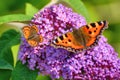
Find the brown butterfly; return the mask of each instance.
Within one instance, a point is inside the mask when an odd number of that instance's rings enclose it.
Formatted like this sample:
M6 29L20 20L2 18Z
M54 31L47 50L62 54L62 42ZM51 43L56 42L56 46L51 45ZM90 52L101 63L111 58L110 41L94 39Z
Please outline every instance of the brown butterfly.
M51 46L52 46L56 48L63 48L69 51L74 52L79 52L89 48L95 45L97 42L103 30L108 27L108 22L106 21L98 21L100 22L91 23L87 25L85 25L81 27L78 29L73 29L73 30L72 32L68 32L64 34L63 35L58 37L52 42Z
M24 26L22 29L23 34L29 45L33 47L37 46L39 43L43 41L43 37L37 33L39 32L38 28L34 25L32 26Z

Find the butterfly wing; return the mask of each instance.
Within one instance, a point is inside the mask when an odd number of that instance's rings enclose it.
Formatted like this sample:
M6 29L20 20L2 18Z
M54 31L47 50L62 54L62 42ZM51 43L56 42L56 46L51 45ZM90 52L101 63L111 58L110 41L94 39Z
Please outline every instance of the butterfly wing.
M22 29L23 34L26 40L27 39L28 39L30 35L31 29L29 26L24 26Z
M38 45L38 42L33 39L31 39L27 41L30 46L34 47Z
M63 48L69 50L67 51L75 52L75 50L79 49L83 49L81 48L85 47L78 42L76 40L72 32L66 32L68 33L64 34L63 35L56 38L51 45L57 48Z
M84 38L86 46L88 47L92 45L96 44L97 39L98 40L100 34L101 36L102 31L108 27L108 25L107 21L98 21L100 22L91 23L80 28L79 30L82 31Z
M37 35L39 31L37 27L34 25L30 27L30 36L32 36Z
M30 46L31 45L33 47L37 46L39 43L43 41L43 37L41 35L38 35L34 36L34 38L32 38L28 40L27 40Z

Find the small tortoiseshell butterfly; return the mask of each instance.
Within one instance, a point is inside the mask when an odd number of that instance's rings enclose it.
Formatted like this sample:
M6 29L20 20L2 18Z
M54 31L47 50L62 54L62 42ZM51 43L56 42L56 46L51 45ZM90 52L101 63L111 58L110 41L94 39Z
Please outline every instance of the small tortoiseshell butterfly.
M73 29L73 30L72 32L68 32L64 34L63 35L56 38L51 44L51 46L55 47L56 48L63 48L69 51L74 52L79 52L89 48L95 45L96 43L97 45L97 42L103 30L107 28L108 26L108 22L106 21L98 21L100 22L91 23L87 25L85 25L81 27L78 29Z
M43 40L43 37L37 33L39 32L38 28L34 25L32 26L24 26L22 29L23 34L29 45L33 47L37 46L39 43L40 42L44 41Z

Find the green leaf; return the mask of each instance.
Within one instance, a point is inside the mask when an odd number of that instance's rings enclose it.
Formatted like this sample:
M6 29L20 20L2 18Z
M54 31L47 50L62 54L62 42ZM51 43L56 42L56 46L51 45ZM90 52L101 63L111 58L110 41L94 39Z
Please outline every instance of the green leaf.
M0 24L1 24L13 21L26 21L31 20L32 16L30 16L22 14L11 14L13 15L9 15L1 16L0 19Z
M26 10L26 15L34 16L33 15L38 12L38 9L36 8L32 5L28 3L26 3L26 8L25 12Z
M2 59L0 59L0 69L8 69L12 70L13 68L8 62Z
M38 72L36 71L29 70L26 65L24 65L19 61L18 61L15 68L12 73L12 80L36 80L36 78L38 74Z
M14 47L13 45L11 49L12 51L14 62L14 67L17 61L17 57L19 49L19 46L21 45L15 45Z
M39 9L45 8L43 7L46 6L49 2L50 4L51 0L31 0L30 3L31 3Z
M72 9L86 18L87 22L90 22L90 17L85 6L81 0L63 0L61 1L65 2L70 6L71 6Z
M16 45L20 43L20 33L15 31L16 30L9 30L5 32L1 35L0 40L0 80L9 80L11 75L11 71L13 70L13 66L14 60L13 62L13 57L12 53L11 48L13 45Z
M44 76L46 75L42 76L44 75L39 75L36 80L50 80L52 79L48 76Z
M11 46L16 45L20 43L20 33L15 31L16 30L9 30L5 32L4 32L0 38L0 58L4 59L5 60L12 65L13 65L13 58L11 48Z
M0 80L10 80L11 74L12 71L10 70L4 69L0 69Z

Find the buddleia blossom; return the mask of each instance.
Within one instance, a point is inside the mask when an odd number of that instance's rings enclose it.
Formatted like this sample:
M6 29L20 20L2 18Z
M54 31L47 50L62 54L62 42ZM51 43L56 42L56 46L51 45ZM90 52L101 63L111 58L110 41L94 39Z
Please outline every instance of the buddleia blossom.
M86 21L84 17L72 11L72 9L64 6L62 4L58 4L50 7L46 8L42 11L40 11L36 14L34 16L32 20L32 24L29 25L35 24L38 28L39 30L39 34L41 34L42 35L44 40L43 41L42 43L39 43L39 45L35 47L32 47L29 45L24 37L21 38L21 43L19 53L19 60L24 64L26 63L31 70L39 69L39 73L41 74L48 75L53 79L58 79L61 77L65 80L120 80L120 59L119 59L117 54L114 50L111 45L107 43L107 39L103 36L101 35L100 39L98 41L98 45L84 51L77 53L78 54L70 52L62 48L59 48L57 49L51 46L50 45L51 41L57 37L67 32L72 31L73 28L78 28L84 25L86 25Z

